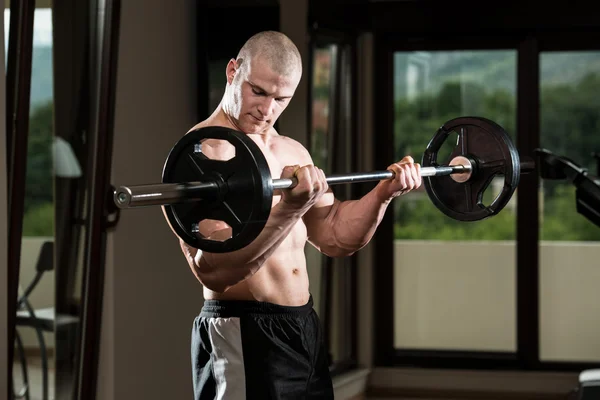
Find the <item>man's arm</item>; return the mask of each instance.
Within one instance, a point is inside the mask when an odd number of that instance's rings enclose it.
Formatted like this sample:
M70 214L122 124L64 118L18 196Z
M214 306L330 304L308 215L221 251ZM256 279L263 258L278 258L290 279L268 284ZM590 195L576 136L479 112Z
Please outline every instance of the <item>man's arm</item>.
M244 248L232 252L222 253L210 253L199 250L190 246L180 239L181 248L193 272L197 278L205 287L216 292L222 292L255 274L289 234L293 227L312 206L316 203L326 190L323 176L318 175L314 168L294 166L284 167L281 177L287 179L295 175L299 182L294 188L282 190L282 200L273 207L266 225L254 241ZM203 221L199 227L200 233L205 237L212 240L224 240L231 236L231 230L224 222L214 221Z
M307 227L308 241L322 253L331 257L342 257L350 255L364 247L371 239L374 234L384 215L390 200L382 199L375 188L359 200L341 201L333 197L333 193L327 193L321 201L305 214L304 221Z
M388 168L396 174L393 179L380 181L372 190L360 199L341 202L335 198L330 190L305 214L303 218L307 228L309 242L323 253L332 257L342 257L350 255L364 247L372 238L384 215L392 199L417 188L421 185L420 168L410 157L406 157L398 163L393 164Z
M261 233L247 246L235 251L224 253L208 253L190 246L180 239L182 250L189 264L197 278L204 286L213 291L221 293L225 291L230 287L254 275L288 235L293 227L301 218L304 211L290 207L283 201L273 207L270 217ZM231 228L224 229L213 223L212 229L208 227L213 232L205 231L205 237L212 240L224 240L231 236Z

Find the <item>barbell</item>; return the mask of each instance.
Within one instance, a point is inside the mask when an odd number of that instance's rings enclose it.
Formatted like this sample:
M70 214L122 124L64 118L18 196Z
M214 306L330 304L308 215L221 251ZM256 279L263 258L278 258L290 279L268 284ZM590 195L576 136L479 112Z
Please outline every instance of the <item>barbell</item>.
M270 213L274 190L292 188L297 184L296 178L272 179L269 165L258 145L244 133L224 127L209 126L192 130L180 139L170 151L163 167L162 183L117 187L112 195L116 206L123 209L161 205L174 231L189 245L207 252L223 253L241 249L253 241L264 228ZM479 221L498 214L510 200L519 182L521 174L534 170L533 158L521 160L518 152L506 131L493 121L479 117L460 117L448 121L440 127L427 146L421 161L421 174L425 188L434 205L446 215L460 221ZM330 185L384 180L394 178L393 171L381 171L330 175L325 178ZM232 229L231 237L223 241L207 239L199 233L199 223L205 219L225 221ZM204 154L202 148L203 141L209 139L225 140L235 147L235 156L228 160L213 160ZM489 205L483 205L483 193L495 176L504 176L502 190ZM457 133L458 140L446 164L438 164L438 152L452 131Z

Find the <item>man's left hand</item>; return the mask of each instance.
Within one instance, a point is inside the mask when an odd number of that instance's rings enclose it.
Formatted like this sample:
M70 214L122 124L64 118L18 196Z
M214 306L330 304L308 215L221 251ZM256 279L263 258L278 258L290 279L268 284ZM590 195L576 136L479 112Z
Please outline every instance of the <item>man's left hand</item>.
M422 182L420 174L420 164L414 162L414 159L410 156L405 156L404 158L388 167L387 170L394 172L394 178L383 180L378 184L378 190L384 198L394 198L408 193L413 190L417 189L421 186Z

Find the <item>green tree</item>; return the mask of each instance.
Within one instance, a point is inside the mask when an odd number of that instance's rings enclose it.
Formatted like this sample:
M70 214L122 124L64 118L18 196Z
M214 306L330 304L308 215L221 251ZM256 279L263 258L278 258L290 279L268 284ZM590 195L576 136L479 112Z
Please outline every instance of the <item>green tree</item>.
M512 211L506 207L499 214L484 220L473 222L463 222L455 220L445 215L428 199L419 199L412 201L398 201L395 213L397 217L395 227L395 239L455 240L512 240L515 236L515 217Z
M600 227L595 225L577 212L576 207L575 185L562 183L556 185L552 195L545 195L544 211L541 223L541 239L546 240L598 241L600 241Z
M23 236L53 236L53 168L52 157L53 123L53 102L47 102L33 109L30 117L29 126L26 179L25 184L25 211L23 223Z
M598 94L600 90L600 73L591 73L584 76L580 81L575 84L546 85L542 87L541 94L542 98L541 127L541 145L556 154L568 157L583 167L595 170L595 166L591 153L600 151L600 98Z
M23 236L29 237L34 236L54 236L54 205L49 202L31 207L24 215L23 224Z
M30 117L29 126L26 179L25 208L26 211L33 207L53 200L53 171L52 159L53 121L53 106L50 101L34 109Z
M416 160L420 159L430 140L442 124L455 117L468 115L485 117L494 121L504 128L514 141L516 129L516 107L514 95L508 89L500 88L486 91L483 86L473 83L461 83L450 80L443 84L437 93L422 95L414 99L401 99L395 103L395 143L396 158L410 153ZM544 84L541 90L541 145L557 154L566 156L593 172L596 167L591 156L592 151L600 152L600 98L597 94L600 90L600 73L589 73L574 84ZM474 223L458 222L442 214L429 199L413 197L395 203L395 236L399 239L462 240L505 240L514 239L516 217L508 207L492 218ZM600 229L576 212L575 189L572 185L561 182L544 182L544 209L541 238L545 240L600 240ZM448 154L455 141L448 138L449 149L440 150L440 154Z

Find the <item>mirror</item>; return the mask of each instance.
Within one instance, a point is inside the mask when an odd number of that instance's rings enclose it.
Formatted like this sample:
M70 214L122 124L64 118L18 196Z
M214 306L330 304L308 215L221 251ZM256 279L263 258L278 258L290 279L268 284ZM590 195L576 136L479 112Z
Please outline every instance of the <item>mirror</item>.
M17 305L13 363L13 389L16 398L37 398L44 399L55 398L55 362L57 354L55 328L55 270L54 255L55 233L55 210L53 157L52 150L54 137L53 124L53 60L52 9L49 3L38 1L35 5L33 20L33 45L31 55L31 88L29 96L29 113L24 190L24 196ZM9 33L11 21L11 10L8 3L4 11L5 54L8 54Z
M94 399L95 381L98 360L96 350L98 346L102 298L103 257L92 251L103 253L106 222L97 217L105 215L104 186L99 184L110 171L99 164L104 148L109 145L112 115L110 103L114 89L114 51L110 47L117 35L109 19L114 16L112 6L119 1L82 0L11 2L6 0L4 17L8 116L14 111L16 128L7 125L8 155L13 157L9 174L13 194L23 189L23 201L13 201L8 212L22 216L22 223L15 222L14 226L21 227L20 243L11 241L9 271L11 293L9 307L15 306L13 341L11 393L9 398L40 399ZM25 138L21 153L12 150L11 141L17 143ZM24 167L24 179L19 180L15 159ZM28 19L33 18L32 35L28 36ZM27 75L27 62L31 67L31 79ZM10 333L13 327L9 318Z

